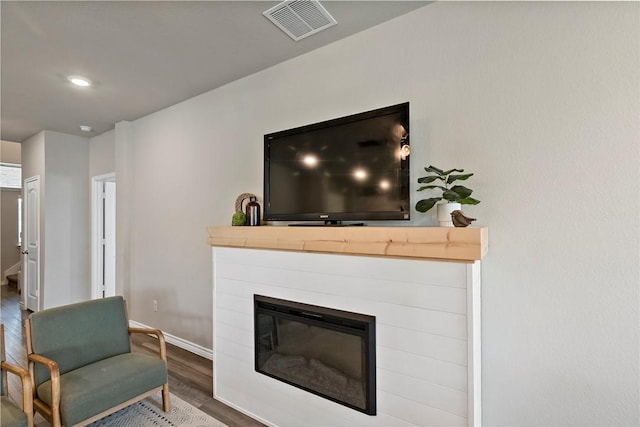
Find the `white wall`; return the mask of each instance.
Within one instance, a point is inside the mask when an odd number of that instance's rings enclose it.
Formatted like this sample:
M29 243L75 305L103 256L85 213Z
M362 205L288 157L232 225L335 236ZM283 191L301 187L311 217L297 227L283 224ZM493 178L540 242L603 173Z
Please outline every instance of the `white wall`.
M89 140L89 173L90 177L93 177L115 172L115 130L111 130L100 135L94 137Z
M43 186L44 182L43 182L45 170L45 132L41 132L27 139L21 143L22 180L35 176L40 176L40 185ZM42 187L41 189L41 198L42 196Z
M87 138L49 131L45 131L45 163L46 189L44 211L46 249L41 252L47 264L44 272L42 286L43 294L41 302L44 309L89 299L91 295L90 268L90 190L89 167L89 142Z
M462 167L477 174L469 183L482 203L466 210L490 229L490 251L483 263L483 420L486 425L636 425L639 421L639 220L639 91L640 47L639 3L470 3L438 2L389 22L131 123L126 135L131 151L128 184L130 191L130 254L119 253L130 262L131 314L134 319L209 348L211 344L211 264L205 226L229 224L236 195L245 191L262 194L262 134L410 100L413 190L423 166ZM431 223L430 219L414 214L413 224ZM151 299L159 299L159 312L151 312Z
M89 168L89 141L85 138L45 130L22 142L23 179L38 175L40 179L40 261L41 265L40 302L41 308L48 308L79 301L89 299L91 294L90 269L90 191Z
M132 189L134 178L132 167L132 126L130 122L122 121L115 124L114 137L114 160L116 168L116 294L121 295L131 304L131 266L132 258L131 254L133 246L131 228L134 200L132 196Z

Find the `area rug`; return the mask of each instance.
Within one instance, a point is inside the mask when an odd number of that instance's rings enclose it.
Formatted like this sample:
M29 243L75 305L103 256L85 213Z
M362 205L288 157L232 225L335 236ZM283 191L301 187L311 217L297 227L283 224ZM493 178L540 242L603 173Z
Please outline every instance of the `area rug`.
M227 427L226 425L172 394L170 395L171 409L169 413L162 412L160 394L158 393L106 417L91 424L90 427L173 427L177 426L194 427ZM49 425L45 420L38 415L36 418L36 427L45 427Z

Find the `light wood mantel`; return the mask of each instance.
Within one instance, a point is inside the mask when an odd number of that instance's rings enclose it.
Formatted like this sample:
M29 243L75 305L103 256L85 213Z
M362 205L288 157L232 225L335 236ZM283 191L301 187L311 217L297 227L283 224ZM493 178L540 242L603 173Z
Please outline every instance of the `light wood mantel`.
M262 226L257 227L243 226L208 227L208 243L212 246L217 246L296 251L413 258L447 260L466 262L481 260L488 250L488 228L396 227L308 227Z

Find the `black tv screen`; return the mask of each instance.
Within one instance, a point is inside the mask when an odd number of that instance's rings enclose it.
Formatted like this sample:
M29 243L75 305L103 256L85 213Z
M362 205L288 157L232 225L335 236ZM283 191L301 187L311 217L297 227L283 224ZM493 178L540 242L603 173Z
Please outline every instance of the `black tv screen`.
M392 220L410 220L409 179L409 102L265 135L264 142L264 219L268 221L323 221L327 223L337 223L345 221Z

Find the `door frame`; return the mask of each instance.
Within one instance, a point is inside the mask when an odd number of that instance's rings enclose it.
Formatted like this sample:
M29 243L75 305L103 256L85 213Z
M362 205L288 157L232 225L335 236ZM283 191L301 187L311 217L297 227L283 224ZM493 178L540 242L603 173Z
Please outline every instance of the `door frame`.
M116 178L115 172L96 176L91 178L91 209L92 213L91 234L91 299L97 299L105 297L103 283L103 266L104 268L103 257L102 240L104 225L103 190L105 182L112 182L115 186ZM115 274L115 259L114 261L114 276Z

